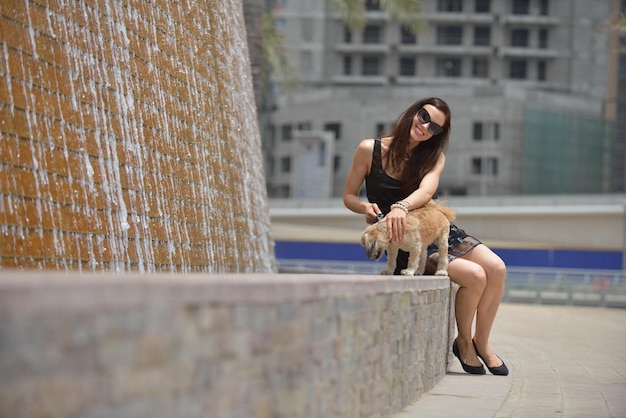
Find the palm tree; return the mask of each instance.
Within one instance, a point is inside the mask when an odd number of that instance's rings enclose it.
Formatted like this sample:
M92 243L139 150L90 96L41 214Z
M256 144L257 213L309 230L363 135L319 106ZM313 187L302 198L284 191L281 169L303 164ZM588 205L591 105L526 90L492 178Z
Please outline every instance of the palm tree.
M269 112L272 106L272 97L268 87L270 79L277 80L283 89L292 90L297 84L297 71L289 62L289 57L283 36L276 27L272 14L272 10L276 0L243 0L243 6L248 32L248 41L250 52L254 86L261 132L265 131L267 124ZM366 23L366 12L369 6L380 6L380 10L385 11L414 34L418 33L422 26L419 6L421 0L329 0L338 12L341 19L351 32L362 30Z
M362 29L366 21L366 14L367 4L379 5L381 10L385 11L392 17L409 29L413 34L417 34L421 27L421 20L419 12L420 4L420 0L342 0L331 0L334 6L340 14L342 20L352 32Z

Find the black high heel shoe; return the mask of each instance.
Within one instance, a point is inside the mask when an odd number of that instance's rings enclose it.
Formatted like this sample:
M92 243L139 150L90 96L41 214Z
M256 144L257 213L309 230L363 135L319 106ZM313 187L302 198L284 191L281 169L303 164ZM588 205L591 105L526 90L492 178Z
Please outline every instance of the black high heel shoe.
M472 340L475 350L478 356L484 362L488 369L493 375L497 375L506 376L510 373L506 365L502 359L498 356L501 362L502 360L502 365L495 367L490 367L487 365L485 360L481 355L478 350L474 341Z
M463 362L460 356L460 351L459 351L456 338L453 343L453 347L452 348L453 354L457 357L460 362L462 367L465 372L471 374L482 375L487 374L483 366L472 366L467 364Z

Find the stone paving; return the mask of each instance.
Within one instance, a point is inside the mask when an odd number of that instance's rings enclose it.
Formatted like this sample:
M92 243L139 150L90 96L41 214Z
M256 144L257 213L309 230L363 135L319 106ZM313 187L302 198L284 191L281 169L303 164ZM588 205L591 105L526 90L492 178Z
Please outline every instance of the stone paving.
M506 362L511 372L507 377L488 375L474 377L463 372L457 359L451 356L448 373L440 383L394 418L435 417L489 418L564 417L596 418L601 417L621 418L626 416L626 310L601 308L513 304L502 304L492 335L492 346Z

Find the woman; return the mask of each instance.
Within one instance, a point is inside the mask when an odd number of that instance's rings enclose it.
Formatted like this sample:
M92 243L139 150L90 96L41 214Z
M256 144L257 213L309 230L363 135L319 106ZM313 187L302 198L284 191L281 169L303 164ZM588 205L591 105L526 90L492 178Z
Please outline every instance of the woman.
M343 200L346 207L356 213L364 214L367 223L371 224L377 221L379 214L385 215L381 222L388 222L389 240L402 241L408 210L419 208L428 202L436 193L441 173L445 164L445 155L450 133L450 110L446 102L438 98L427 98L418 101L412 105L401 115L389 136L378 139L365 139L358 145L346 183ZM450 229L448 274L451 280L459 285L455 306L458 335L453 344L453 352L467 373L476 374L486 374L479 356L493 375L507 375L509 370L489 345L489 336L504 290L506 271L505 263L485 245L452 224ZM429 245L427 272L432 273L438 256L436 244ZM407 253L399 254L397 272L406 267ZM358 195L364 180L369 202L362 201ZM472 325L476 316L475 333L472 339Z

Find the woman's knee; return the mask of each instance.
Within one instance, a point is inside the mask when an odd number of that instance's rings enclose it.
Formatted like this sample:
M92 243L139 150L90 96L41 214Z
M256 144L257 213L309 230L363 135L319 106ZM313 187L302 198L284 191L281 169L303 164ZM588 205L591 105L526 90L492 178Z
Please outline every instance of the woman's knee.
M506 265L500 257L496 256L493 260L491 260L486 268L488 277L490 281L496 281L503 284L506 278Z
M475 263L464 263L463 269L453 276L450 276L452 280L461 286L477 292L482 293L486 287L487 283L487 274L483 267Z

